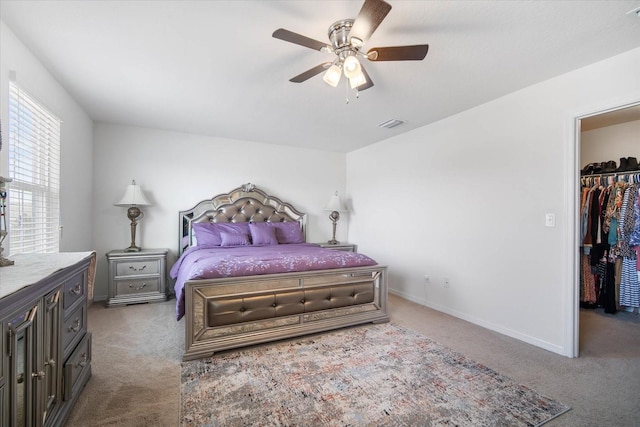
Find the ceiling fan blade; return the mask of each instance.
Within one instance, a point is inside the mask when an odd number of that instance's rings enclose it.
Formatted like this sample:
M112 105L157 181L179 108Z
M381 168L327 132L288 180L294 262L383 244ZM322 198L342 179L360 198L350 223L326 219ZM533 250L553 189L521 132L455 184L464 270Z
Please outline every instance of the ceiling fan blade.
M410 46L380 47L371 48L366 54L368 59L372 61L391 61L414 60L423 60L426 56L428 51L429 45L414 45Z
M362 91L374 86L374 84L372 80L368 74L363 66L361 64L361 70L365 77L366 81L366 82L359 86L357 88L358 91Z
M290 31L285 29L279 28L271 35L275 38L279 39L313 49L319 51L323 48L327 47L327 44L307 37Z
M382 0L366 0L354 22L349 34L350 38L357 38L363 43L367 41L385 18L391 9L391 5Z
M331 66L332 62L325 62L314 67L294 77L289 80L290 82L299 83L303 82L316 75L319 74Z

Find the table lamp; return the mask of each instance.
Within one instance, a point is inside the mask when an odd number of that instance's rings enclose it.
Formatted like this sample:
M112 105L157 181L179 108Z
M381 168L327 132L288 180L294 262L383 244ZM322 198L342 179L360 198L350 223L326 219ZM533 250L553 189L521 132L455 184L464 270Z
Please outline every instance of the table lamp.
M327 205L324 209L326 211L331 211L329 217L332 222L333 231L333 235L332 239L327 242L330 244L336 244L341 243L336 240L336 228L337 222L340 218L340 212L347 212L347 210L342 203L337 191L336 191L329 201Z
M123 251L127 252L137 252L142 249L135 244L135 242L137 221L143 218L144 215L138 206L149 206L150 204L144 195L140 186L136 184L135 180L133 180L131 185L128 185L122 199L114 206L119 206L128 207L127 216L131 222L131 245Z

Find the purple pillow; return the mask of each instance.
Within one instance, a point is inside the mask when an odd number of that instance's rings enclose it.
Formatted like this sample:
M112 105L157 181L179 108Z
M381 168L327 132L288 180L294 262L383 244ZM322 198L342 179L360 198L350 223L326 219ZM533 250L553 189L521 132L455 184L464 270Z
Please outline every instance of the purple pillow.
M193 223L192 225L196 235L197 245L209 245L218 246L222 245L222 239L221 234L222 232L231 233L236 233L248 235L250 231L249 230L249 223Z
M247 234L243 233L238 233L222 231L220 232L221 240L221 247L236 246L242 246L250 244L249 239Z
M278 241L276 237L276 228L272 224L274 223L263 222L258 223L250 223L249 227L253 244L254 245L277 245Z
M301 228L299 222L295 221L290 221L288 222L282 222L272 223L276 229L276 238L280 244L287 244L304 243L305 241L303 233Z
M207 245L220 246L221 242L220 233L212 226L216 225L212 223L192 223L193 231L194 231L198 246Z

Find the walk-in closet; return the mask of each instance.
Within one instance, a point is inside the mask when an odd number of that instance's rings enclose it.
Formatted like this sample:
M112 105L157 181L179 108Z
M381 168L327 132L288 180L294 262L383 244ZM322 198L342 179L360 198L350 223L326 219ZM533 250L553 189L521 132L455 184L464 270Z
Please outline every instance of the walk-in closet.
M581 120L580 151L579 219L580 297L580 353L608 355L612 352L625 351L635 352L640 350L640 168L640 104L586 118Z

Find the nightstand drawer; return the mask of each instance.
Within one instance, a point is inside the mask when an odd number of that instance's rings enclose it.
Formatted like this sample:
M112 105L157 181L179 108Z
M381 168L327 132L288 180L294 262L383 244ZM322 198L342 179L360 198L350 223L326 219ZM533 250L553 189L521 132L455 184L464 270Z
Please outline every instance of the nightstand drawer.
M63 309L66 310L73 306L77 301L84 298L85 294L85 286L84 286L86 278L84 272L81 272L68 279L64 282Z
M356 244L348 243L343 243L331 244L327 242L319 243L320 247L336 250L340 250L350 252L357 252L357 246Z
M156 259L152 260L144 260L136 261L116 262L116 277L140 275L157 275L160 271L160 260Z
M81 338L86 330L86 305L82 305L75 309L64 322L62 333L63 352L65 357L77 344L77 343Z
M144 278L146 279L141 279L119 280L115 281L116 291L116 295L119 296L148 293L155 293L160 292L160 278Z

